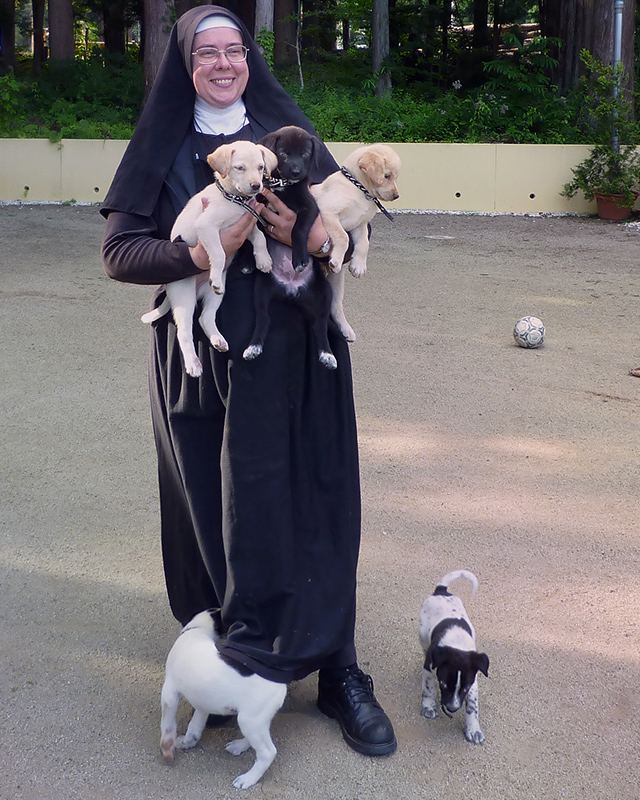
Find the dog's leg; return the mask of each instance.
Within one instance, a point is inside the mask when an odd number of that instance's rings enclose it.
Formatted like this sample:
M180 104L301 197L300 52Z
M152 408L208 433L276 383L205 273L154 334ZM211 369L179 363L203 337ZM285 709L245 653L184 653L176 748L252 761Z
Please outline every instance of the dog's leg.
M219 331L216 318L219 307L222 301L222 295L214 293L208 284L203 284L199 290L199 296L201 297L203 305L202 312L199 318L200 325L205 334L209 339L213 347L221 352L226 352L229 348L228 344L226 340ZM222 285L224 290L226 279L227 270L225 269L222 275Z
M465 736L468 741L474 744L481 744L485 741L485 737L479 725L478 710L479 695L478 690L478 684L476 679L468 692L465 703Z
M208 718L208 712L202 710L196 709L193 714L186 731L184 735L177 738L175 744L176 748L180 750L188 750L194 748L197 743L200 739Z
M272 279L265 275L260 273L256 273L254 291L254 301L256 317L256 322L252 338L250 343L243 353L244 360L252 360L261 355L269 328L270 324L269 307L271 299L273 295L273 284Z
M239 728L244 735L244 739L231 743L240 746L246 742L248 746L253 747L256 753L256 760L249 771L237 777L233 782L234 788L246 789L255 784L263 775L275 758L277 751L270 736L269 727L274 714L255 717L253 713L244 715L241 711L237 719Z
M187 278L167 284L166 289L167 295L170 301L177 332L177 338L183 356L185 369L191 377L199 377L202 373L202 365L196 353L193 338L193 319L196 302L196 283L195 278Z
M260 229L256 226L248 238L252 241L254 255L257 269L263 272L271 272L272 268L272 260L267 248L266 238Z
M200 241L207 253L210 263L210 268L209 281L214 292L221 295L224 291L223 273L226 265L226 256L220 240L219 231L208 229L203 226L199 231L200 237Z
M430 719L438 718L439 713L437 703L437 688L435 674L429 669L423 668L422 685L421 715Z
M351 235L354 247L349 267L349 269L355 277L360 277L366 272L367 266L367 258L369 247L368 225L366 223L355 228L351 231Z
M344 285L345 270L336 273L332 272L327 275L327 279L331 287L332 292L331 309L331 316L338 326L341 333L348 342L356 342L356 335L346 318L343 307Z
M173 688L169 682L165 680L161 695L161 707L162 711L161 724L161 751L165 761L169 762L173 761L175 754L175 746L177 730L176 721L176 715L180 699L179 693Z

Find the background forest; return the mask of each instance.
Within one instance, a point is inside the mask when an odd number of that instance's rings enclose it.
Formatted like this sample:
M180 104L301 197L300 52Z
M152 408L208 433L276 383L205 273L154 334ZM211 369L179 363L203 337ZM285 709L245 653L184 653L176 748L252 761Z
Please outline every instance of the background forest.
M594 81L606 80L606 72L585 68L585 50L606 67L613 63L615 6L622 18L622 67L626 97L635 102L639 56L635 24L640 0L344 0L218 0L241 17L256 36L276 74L328 141L578 143L592 141L587 110ZM173 21L196 2L189 0L0 0L0 137L129 138L153 80Z

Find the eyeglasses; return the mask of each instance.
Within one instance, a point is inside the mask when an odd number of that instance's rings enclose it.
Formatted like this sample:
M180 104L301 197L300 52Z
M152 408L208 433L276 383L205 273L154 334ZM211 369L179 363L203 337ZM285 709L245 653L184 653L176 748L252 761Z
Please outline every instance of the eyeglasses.
M202 47L197 49L192 55L197 57L200 64L205 65L215 64L219 60L220 56L224 54L229 62L234 63L239 63L245 61L249 52L248 48L243 45L233 45L224 50L219 50L213 47Z

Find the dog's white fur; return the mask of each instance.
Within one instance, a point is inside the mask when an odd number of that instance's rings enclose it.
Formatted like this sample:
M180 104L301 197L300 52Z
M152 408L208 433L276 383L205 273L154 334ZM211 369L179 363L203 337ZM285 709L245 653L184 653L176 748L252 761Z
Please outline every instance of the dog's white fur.
M225 287L227 259L220 240L220 231L237 221L246 211L242 206L226 199L214 183L192 197L175 221L170 237L172 241L179 237L193 248L200 241L208 254L210 262L209 283L194 276L166 284L166 299L159 307L142 316L142 322L151 323L172 310L177 330L177 336L187 373L195 378L202 374L202 365L195 351L192 333L193 316L197 300L202 300L203 308L199 322L214 348L222 352L228 351L228 344L217 327L216 317ZM225 190L248 200L263 190L263 179L277 166L277 156L265 147L246 141L240 141L217 148L207 159ZM253 245L257 269L268 273L272 267L272 261L267 249L265 236L256 225L249 238Z
M321 218L333 245L329 264L332 272L328 277L331 284L333 295L331 314L347 341L355 341L356 335L346 318L343 307L344 287L344 272L340 269L349 246L349 232L352 238L354 247L348 270L358 278L366 272L369 246L368 225L378 209L375 203L367 198L362 191L339 171L329 175L322 183L309 187L319 207ZM392 201L398 198L397 180L401 165L399 156L390 146L382 144L375 144L356 149L344 160L343 165L368 191L372 196L382 201Z
M183 629L168 655L162 692L161 751L167 761L173 761L176 749L185 750L195 747L201 736L209 714L237 714L237 723L244 737L227 743L226 750L236 757L253 746L257 758L249 771L238 776L233 782L236 788L247 789L259 780L272 762L277 752L270 735L270 727L273 717L282 706L286 695L286 685L269 681L255 673L245 677L222 659L215 645L216 637L214 623L210 613L205 611L198 614ZM176 736L176 712L182 696L196 709L184 736Z
M468 741L475 744L482 744L486 738L480 727L478 716L478 688L477 673L478 669L487 674L488 656L476 652L475 631L460 598L449 593L438 593L457 579L464 578L471 582L473 595L477 592L478 582L476 576L468 570L456 570L445 575L439 583L435 593L425 599L420 612L419 623L419 638L426 657L423 673L421 714L428 718L438 717L437 698L437 687L440 680L442 707L446 714L453 714L465 702L465 735ZM432 639L433 631L439 623L449 623L443 636L435 643ZM453 680L453 685L446 686L442 679L446 676ZM433 666L431 659L435 650L439 650L439 656L433 656L438 669ZM455 667L447 671L447 661L456 662Z

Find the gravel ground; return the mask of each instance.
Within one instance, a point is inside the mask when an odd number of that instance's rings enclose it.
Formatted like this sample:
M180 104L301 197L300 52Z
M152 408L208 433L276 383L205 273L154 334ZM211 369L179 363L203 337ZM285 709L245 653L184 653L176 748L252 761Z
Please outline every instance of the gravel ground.
M374 676L377 695L395 724L400 748L392 758L369 759L350 751L335 724L316 711L314 677L294 684L272 728L279 756L250 796L285 800L459 800L599 800L640 798L640 500L640 380L627 372L640 364L640 234L636 225L611 225L592 218L401 214L392 223L377 215L367 277L347 282L346 312L359 337L352 347L361 447L364 522L360 571L358 646L361 664ZM179 629L166 603L160 557L155 466L146 387L147 328L138 320L151 299L149 288L119 285L104 277L98 256L103 224L96 208L64 206L0 206L2 351L0 393L2 408L0 528L0 695L4 712L0 797L7 800L193 800L238 797L230 783L253 756L232 757L222 749L235 727L207 731L199 747L166 768L159 755L159 701L164 659ZM461 566L475 571L481 586L473 599L464 580L456 584L491 662L488 679L480 675L480 716L487 743L474 747L464 740L462 714L429 722L419 716L421 663L416 624L421 602L444 573ZM516 348L510 331L524 314L539 316L547 326L547 341L538 351Z

